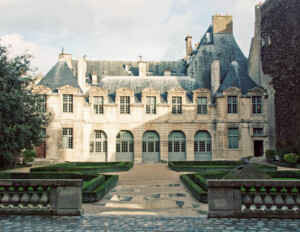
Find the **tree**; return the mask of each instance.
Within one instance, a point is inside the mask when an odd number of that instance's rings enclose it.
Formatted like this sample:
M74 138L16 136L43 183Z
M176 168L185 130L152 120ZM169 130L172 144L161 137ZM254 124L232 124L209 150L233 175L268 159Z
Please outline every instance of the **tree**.
M42 128L46 127L50 119L50 115L38 112L36 108L39 102L38 98L30 93L30 88L33 84L33 78L27 73L32 73L33 71L30 67L31 55L26 54L21 56L17 56L13 58L8 58L8 49L0 44L0 167L4 167L10 165L13 161L13 156L20 154L23 149L31 150L33 147L41 144L42 140L41 132Z

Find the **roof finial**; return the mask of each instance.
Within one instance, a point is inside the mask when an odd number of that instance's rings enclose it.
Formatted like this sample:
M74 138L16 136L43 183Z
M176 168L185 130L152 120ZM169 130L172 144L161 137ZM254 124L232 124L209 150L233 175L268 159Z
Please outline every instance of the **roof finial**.
M142 55L139 56L140 61L142 61Z
M64 54L64 47L62 45L62 50L61 54Z

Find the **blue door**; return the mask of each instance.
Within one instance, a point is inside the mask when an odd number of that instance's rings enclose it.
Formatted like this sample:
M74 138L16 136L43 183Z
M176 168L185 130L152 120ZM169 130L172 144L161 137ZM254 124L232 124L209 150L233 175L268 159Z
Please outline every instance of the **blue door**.
M90 145L90 161L97 162L106 162L107 160L107 137L105 133L104 132L99 130L94 130L91 136Z
M143 148L142 158L143 162L159 162L160 160L160 138L158 134L156 132L152 131L149 131L144 133L143 137L142 150Z
M205 131L200 131L196 133L194 139L194 159L197 161L208 161L212 160L211 137L209 133Z
M120 161L133 162L134 160L134 144L133 135L128 131L120 131L118 135L117 134L116 149L116 161Z
M171 161L185 161L186 159L186 142L185 135L180 131L175 131L171 133L170 133L169 137L168 148L168 160Z

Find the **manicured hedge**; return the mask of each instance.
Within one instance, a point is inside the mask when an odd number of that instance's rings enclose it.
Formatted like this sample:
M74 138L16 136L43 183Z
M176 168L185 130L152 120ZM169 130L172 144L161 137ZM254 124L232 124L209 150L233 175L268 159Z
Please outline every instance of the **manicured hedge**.
M95 174L100 173L113 172L122 171L126 171L130 170L133 166L133 162L69 162L67 163L63 163L52 165L41 167L36 168L32 168L31 167L30 172L77 172Z
M201 202L206 203L207 203L207 193L208 189L207 184L207 179L221 179L229 172L208 172L206 173L200 173L181 175L180 178L190 191L195 198ZM291 178L300 179L300 172L298 171L269 171L271 172L267 172L271 177L276 178Z
M216 172L229 171L233 169L238 166L242 165L242 161L169 161L168 164L169 168L175 171L180 172ZM254 164L265 171L276 171L277 167L276 166L261 164Z
M34 173L0 173L0 179L83 179L82 192L82 198L84 203L89 202L94 202L99 200L113 187L114 187L118 180L118 175L95 175L79 173L70 173L72 172L65 173L43 172L38 172Z

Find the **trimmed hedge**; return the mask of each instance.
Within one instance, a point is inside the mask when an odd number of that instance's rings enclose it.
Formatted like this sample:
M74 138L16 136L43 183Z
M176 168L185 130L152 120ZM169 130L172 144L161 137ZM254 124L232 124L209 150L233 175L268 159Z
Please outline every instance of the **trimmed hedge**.
M111 172L123 171L127 171L131 169L133 166L133 162L69 162L67 163L63 163L52 165L41 167L36 168L32 168L31 167L30 172L77 172L93 174Z
M114 187L118 180L118 175L95 175L79 173L70 173L72 172L65 173L43 172L37 172L35 173L0 173L0 179L83 179L82 192L82 198L84 203L93 202L100 200L112 187Z
M31 164L17 164L19 165L4 167L6 168L0 168L0 171L5 170L15 169L19 168L30 167L33 165Z
M224 177L228 172L209 172L205 173L200 173L181 175L180 178L190 191L195 198L201 202L206 203L208 202L207 195L208 188L207 183L207 179L220 179ZM271 177L276 178L287 178L300 179L300 171L269 171L271 172L267 172Z
M216 172L229 171L233 169L238 166L242 165L242 161L172 161L168 162L169 169L179 172ZM258 167L265 171L276 171L277 167L276 166L261 164L254 164Z

